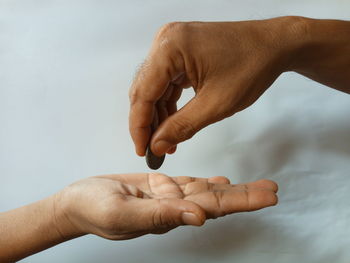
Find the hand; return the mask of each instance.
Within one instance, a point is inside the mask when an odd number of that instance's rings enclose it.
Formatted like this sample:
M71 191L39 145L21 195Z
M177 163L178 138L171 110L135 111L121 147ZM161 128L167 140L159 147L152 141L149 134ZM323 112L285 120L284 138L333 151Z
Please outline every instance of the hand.
M61 235L76 236L91 233L106 238L116 240L129 239L150 233L157 234L164 233L181 225L190 225L199 226L203 224L206 219L219 217L236 212L251 211L277 204L277 186L274 182L267 180L261 180L246 184L231 185L228 179L224 177L214 177L209 179L185 177L170 177L163 174L117 174L93 177L80 181L69 186L56 195L56 211L59 224L58 228Z
M154 153L159 156L165 153L174 153L177 144L190 138L200 130L210 124L214 123L232 115L244 109L257 100L282 72L286 71L294 55L293 51L298 47L298 38L302 38L299 33L302 23L300 18L290 17L283 17L269 20L236 22L203 22L171 23L164 26L157 35L147 58L137 74L130 90L130 100L131 106L129 120L130 132L138 155L144 156L147 145L151 138L151 148ZM181 95L182 90L191 86L195 91L195 96L178 112L176 104ZM156 117L161 125L152 136L150 127Z

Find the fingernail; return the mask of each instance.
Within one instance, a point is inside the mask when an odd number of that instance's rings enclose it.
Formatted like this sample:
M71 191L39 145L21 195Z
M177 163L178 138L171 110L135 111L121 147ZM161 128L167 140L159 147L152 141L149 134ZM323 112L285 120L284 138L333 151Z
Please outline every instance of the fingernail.
M193 213L188 212L184 212L183 214L182 212L182 217L183 223L185 223L187 225L191 225L198 226L202 225L202 223L200 219Z
M170 143L166 141L160 140L162 141L159 141L155 143L153 149L154 147L154 151L152 152L161 153L166 153L173 145Z

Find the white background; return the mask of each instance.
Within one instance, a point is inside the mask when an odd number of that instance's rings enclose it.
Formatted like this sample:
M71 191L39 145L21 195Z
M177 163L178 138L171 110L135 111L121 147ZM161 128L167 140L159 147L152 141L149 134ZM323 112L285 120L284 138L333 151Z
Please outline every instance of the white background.
M127 93L136 68L146 55L156 30L167 22L181 20L201 20L210 21L260 19L291 14L322 18L350 19L350 1L296 1L261 0L237 1L163 1L61 0L0 0L0 211L8 210L46 197L79 179L98 174L149 171L144 160L135 155L127 127L128 105ZM242 182L265 178L277 181L280 187L278 206L252 213L238 214L208 222L201 228L183 227L162 236L147 236L132 240L114 242L90 235L65 243L23 260L23 262L277 262L350 262L350 161L350 96L330 89L293 73L282 75L266 93L253 106L231 118L205 129L191 140L180 145L176 154L167 158L160 171L172 176L186 175L208 177L216 175L228 176L232 182ZM183 103L194 93L187 91Z

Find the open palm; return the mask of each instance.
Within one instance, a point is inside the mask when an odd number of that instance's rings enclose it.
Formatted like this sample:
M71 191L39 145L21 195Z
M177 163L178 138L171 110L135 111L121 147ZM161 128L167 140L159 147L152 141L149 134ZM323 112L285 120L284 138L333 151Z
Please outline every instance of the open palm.
M207 179L183 176L177 177L170 177L166 175L157 173L141 173L139 174L116 174L93 177L75 183L63 190L60 197L60 204L65 206L66 216L69 224L82 234L91 233L110 239L118 240L134 238L149 233L164 233L181 225L202 225L206 219L221 217L231 213L257 210L277 203L277 184L268 180L260 180L252 183L232 185L227 178L218 176Z

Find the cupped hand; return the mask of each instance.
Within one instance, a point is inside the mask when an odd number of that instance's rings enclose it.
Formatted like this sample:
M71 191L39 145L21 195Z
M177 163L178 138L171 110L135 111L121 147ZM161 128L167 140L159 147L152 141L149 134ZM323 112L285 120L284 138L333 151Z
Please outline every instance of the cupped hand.
M147 144L151 142L152 152L159 156L165 153L174 153L177 144L190 138L200 130L208 125L230 116L254 103L282 72L287 71L297 49L301 34L302 24L300 19L295 17L282 17L274 19L255 21L231 22L194 22L170 23L162 27L155 38L148 56L136 75L129 93L130 101L129 129L138 155L144 156ZM181 109L177 111L177 102L181 95L182 90L192 86L196 95ZM151 126L153 122L158 122L161 126L152 134Z
M56 195L56 213L61 215L58 228L62 235L82 235L91 233L106 238L116 240L130 239L150 233L157 234L163 233L182 225L189 225L200 226L208 219L220 217L237 212L252 211L277 204L277 185L273 181L265 180L260 180L252 183L232 185L226 177L196 178L183 176L177 177L170 177L163 174L153 173L144 173L142 174L117 174L92 177L77 182L67 187Z

